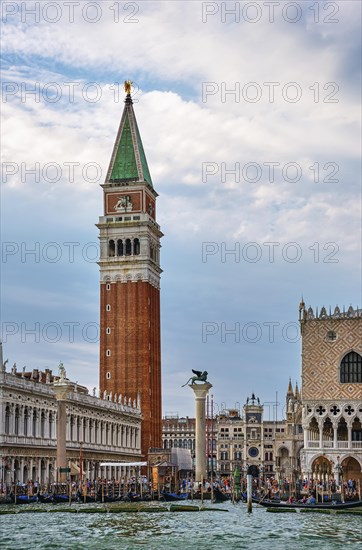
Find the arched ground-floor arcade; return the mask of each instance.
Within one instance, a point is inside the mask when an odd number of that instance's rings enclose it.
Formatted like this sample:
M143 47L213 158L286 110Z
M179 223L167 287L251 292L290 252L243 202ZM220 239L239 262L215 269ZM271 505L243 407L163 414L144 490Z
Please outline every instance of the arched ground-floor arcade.
M339 449L322 452L314 452L308 449L303 449L301 453L301 467L303 477L316 480L327 481L333 478L337 481L337 484L350 480L354 480L359 484L362 480L362 452L353 453L349 452L341 453Z

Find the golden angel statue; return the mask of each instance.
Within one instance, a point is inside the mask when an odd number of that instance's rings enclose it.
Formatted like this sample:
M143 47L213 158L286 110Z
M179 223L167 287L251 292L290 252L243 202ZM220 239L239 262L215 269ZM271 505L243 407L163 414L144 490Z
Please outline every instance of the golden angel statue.
M124 83L124 89L126 93L126 95L130 95L131 93L132 81L130 80L126 80Z

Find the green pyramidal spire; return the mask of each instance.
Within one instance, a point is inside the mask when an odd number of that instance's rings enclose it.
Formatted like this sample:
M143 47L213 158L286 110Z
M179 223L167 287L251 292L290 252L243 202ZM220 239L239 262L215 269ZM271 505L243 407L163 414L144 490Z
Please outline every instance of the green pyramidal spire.
M141 138L133 108L133 104L129 89L126 88L127 93L125 101L125 105L114 147L107 175L107 182L113 182L125 183L132 182L146 182L149 186L153 187L152 182Z

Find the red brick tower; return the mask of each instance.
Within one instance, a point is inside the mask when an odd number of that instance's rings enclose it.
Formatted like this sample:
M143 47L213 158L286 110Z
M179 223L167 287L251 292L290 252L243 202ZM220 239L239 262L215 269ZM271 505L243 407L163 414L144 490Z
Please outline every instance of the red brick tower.
M129 83L126 83L125 105L105 182L102 186L104 194L104 214L99 221L101 251L99 264L100 272L100 390L114 400L116 395L133 399L140 397L143 417L141 442L142 452L146 455L150 447L162 447L160 327L160 247L161 230L156 221L156 192L153 187L133 107Z

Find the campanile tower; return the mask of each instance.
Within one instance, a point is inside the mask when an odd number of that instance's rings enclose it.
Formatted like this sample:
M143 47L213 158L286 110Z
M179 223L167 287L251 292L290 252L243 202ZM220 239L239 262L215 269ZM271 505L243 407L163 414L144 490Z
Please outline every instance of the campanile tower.
M126 100L105 183L102 185L104 198L104 211L97 226L100 232L100 390L113 400L121 395L133 400L140 397L143 417L141 447L145 456L150 447L161 447L161 372L160 339L160 242L162 234L156 220L156 193L153 186L134 111L131 95L131 84L128 80L125 84Z

